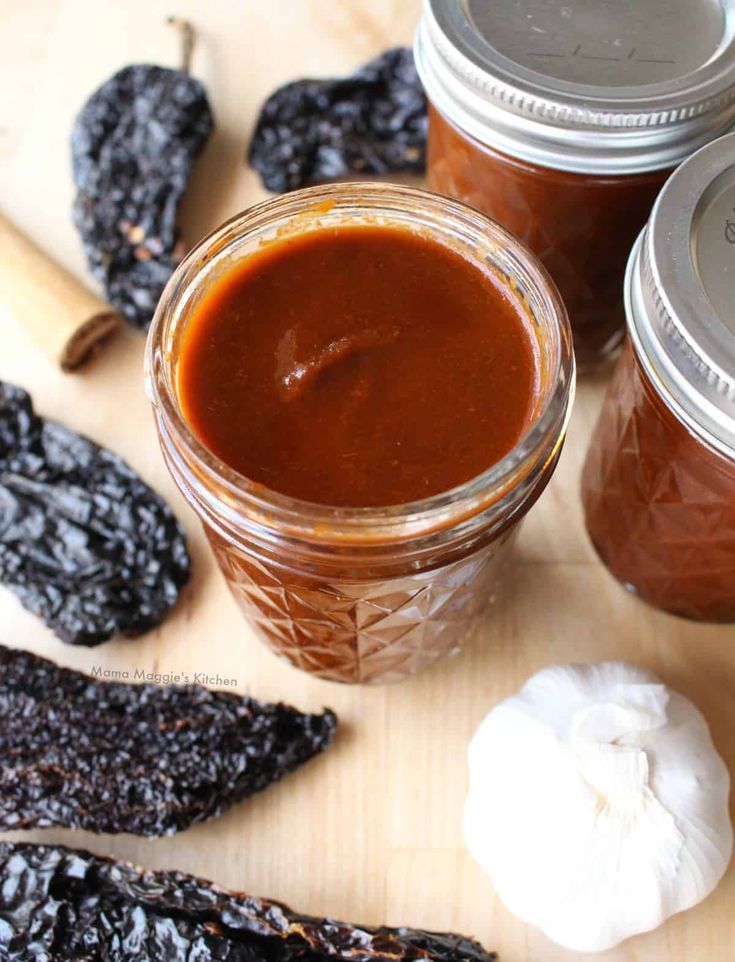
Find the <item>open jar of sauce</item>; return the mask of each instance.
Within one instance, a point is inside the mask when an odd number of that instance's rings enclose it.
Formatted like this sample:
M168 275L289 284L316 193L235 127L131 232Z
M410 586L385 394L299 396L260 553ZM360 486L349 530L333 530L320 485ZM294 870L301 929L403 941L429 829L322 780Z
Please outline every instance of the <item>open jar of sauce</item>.
M650 222L631 255L625 286L630 346L625 349L608 392L583 470L583 501L588 532L604 563L621 582L658 608L696 620L735 623L735 133L701 149L672 176L655 204Z
M507 231L462 204L424 191L379 184L343 184L294 192L249 209L213 233L181 263L164 294L149 334L146 381L165 460L180 490L199 517L230 588L261 637L293 665L332 681L363 682L396 681L459 648L497 592L498 580L520 522L550 479L562 445L575 382L571 334L559 294L536 259Z
M697 149L727 131L735 121L735 3L731 0L639 0L633 3L612 3L608 0L517 0L513 3L484 0L427 0L417 35L416 62L430 101L428 160L429 186L481 209L516 234L538 255L556 282L569 313L578 365L592 365L610 356L623 340L625 325L621 286L629 252L670 172Z

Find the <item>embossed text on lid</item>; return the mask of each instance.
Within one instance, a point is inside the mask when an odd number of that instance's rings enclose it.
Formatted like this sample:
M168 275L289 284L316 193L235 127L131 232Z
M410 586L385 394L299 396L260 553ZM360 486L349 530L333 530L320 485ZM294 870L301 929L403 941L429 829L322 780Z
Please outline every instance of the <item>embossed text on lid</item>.
M693 247L695 265L700 282L716 313L730 330L735 338L735 165L719 176L702 197L695 211Z
M641 172L675 166L694 151L731 128L735 121L735 0L424 0L424 13L417 33L415 50L418 69L433 105L468 135L512 156L557 169L606 174Z
M553 78L598 86L629 86L656 83L691 73L713 57L726 39L724 12L719 0L635 0L631 2L616 0L521 0L515 3L484 0L464 0L468 20L486 42L511 60Z

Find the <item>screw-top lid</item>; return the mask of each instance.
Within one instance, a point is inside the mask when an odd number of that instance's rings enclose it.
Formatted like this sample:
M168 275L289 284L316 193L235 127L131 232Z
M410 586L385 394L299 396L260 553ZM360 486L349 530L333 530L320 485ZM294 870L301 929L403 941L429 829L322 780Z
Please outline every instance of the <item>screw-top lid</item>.
M735 134L730 134L699 150L670 177L654 206L648 226L639 239L630 260L626 280L626 302L629 331L642 365L662 395L685 423L728 456L735 456Z
M594 173L632 173L674 166L698 148L726 131L735 121L735 0L636 0L627 4L614 0L426 0L416 40L416 63L431 102L448 118L473 137L508 154L557 169Z

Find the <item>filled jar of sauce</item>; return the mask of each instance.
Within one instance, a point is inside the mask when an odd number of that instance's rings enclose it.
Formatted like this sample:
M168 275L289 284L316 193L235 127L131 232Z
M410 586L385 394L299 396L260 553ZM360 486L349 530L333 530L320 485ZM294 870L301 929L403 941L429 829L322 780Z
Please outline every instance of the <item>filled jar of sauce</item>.
M179 488L200 518L231 590L262 638L291 664L327 679L348 682L396 681L459 648L495 595L519 523L551 478L563 441L575 381L571 334L559 294L535 258L507 231L462 204L419 190L376 184L343 184L291 193L252 208L215 231L179 266L158 307L147 348L147 381L164 457Z
M702 621L735 622L735 133L700 150L672 176L655 204L650 222L631 255L625 286L630 342L619 361L584 466L582 485L587 530L597 551L613 575L651 604L675 614Z
M607 0L426 0L416 42L417 65L430 102L428 157L429 186L481 209L516 234L537 254L554 278L569 312L578 365L591 366L614 353L624 337L623 278L629 251L648 218L653 202L671 171L698 148L726 132L735 122L735 0L640 0L634 3L612 3Z

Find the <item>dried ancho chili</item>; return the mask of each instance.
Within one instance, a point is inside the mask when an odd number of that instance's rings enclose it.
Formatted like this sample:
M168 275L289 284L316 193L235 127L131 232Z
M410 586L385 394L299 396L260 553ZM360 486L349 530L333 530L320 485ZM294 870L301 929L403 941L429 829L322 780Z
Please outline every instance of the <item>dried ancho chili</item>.
M330 746L337 720L330 710L318 715L304 714L286 705L264 703L232 692L214 691L195 685L140 685L103 681L58 666L32 653L0 647L0 830L62 826L100 832L127 832L144 836L165 836L221 814L233 804L268 786Z
M188 73L193 35L189 24L176 21L183 27L184 53L182 70L143 64L124 67L94 92L77 117L71 134L73 174L76 187L74 217L92 274L102 283L111 304L133 325L147 329L164 286L183 254L176 227L177 207L189 181L193 165L213 129L213 117L203 85Z
M371 928L300 915L281 904L223 890L215 885L178 872L144 872L130 865L62 847L5 842L0 844L0 948L9 962L182 962L341 962L493 962L497 957L463 936L400 928Z
M260 173L264 186L275 193L341 177L350 172L383 175L390 172L424 172L426 162L427 107L425 96L415 68L411 50L393 47L347 78L322 80L306 79L284 85L271 95L262 108L249 149L248 162Z
M159 624L169 611L189 577L190 563L182 530L168 505L117 455L57 423L40 418L34 412L30 396L20 388L0 381L0 582L14 592L26 608L43 619L62 640L72 644L93 646L115 635L136 636Z

